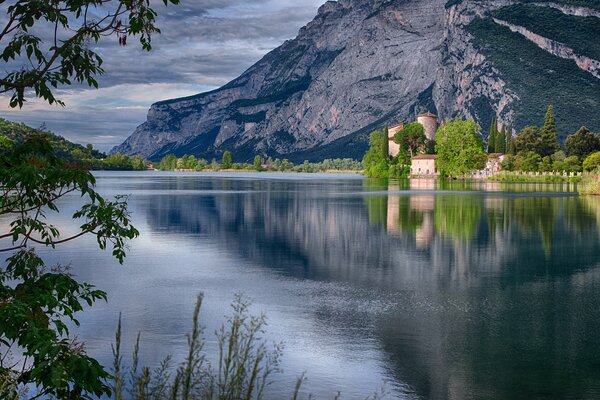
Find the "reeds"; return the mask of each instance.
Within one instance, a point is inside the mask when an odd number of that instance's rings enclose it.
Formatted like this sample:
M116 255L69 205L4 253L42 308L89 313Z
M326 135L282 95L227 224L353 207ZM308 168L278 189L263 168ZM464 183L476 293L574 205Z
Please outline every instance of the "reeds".
M249 310L250 303L241 295L236 295L232 305L232 314L216 333L219 346L218 368L214 369L208 361L203 351L204 346L203 331L199 319L203 298L201 293L197 299L193 315L192 330L187 339L187 356L172 373L171 356L164 359L156 370L139 366L140 342L140 333L137 337L132 357L132 365L128 368L123 367L121 351L121 335L122 325L120 316L113 347L112 386L114 399L153 400L163 399L180 400L250 400L263 398L267 387L271 382L271 375L281 371L280 364L283 346L279 343L269 347L263 337L266 320L265 315L251 316ZM297 398L302 383L300 379L295 388L293 397Z
M595 171L587 172L583 174L582 180L579 191L581 194L588 195L600 195L600 169Z

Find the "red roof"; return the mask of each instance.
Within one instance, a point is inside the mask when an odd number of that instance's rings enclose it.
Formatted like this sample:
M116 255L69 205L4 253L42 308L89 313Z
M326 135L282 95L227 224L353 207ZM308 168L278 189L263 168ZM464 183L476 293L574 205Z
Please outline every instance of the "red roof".
M421 154L423 155L418 155L413 157L412 159L415 160L434 160L438 157L437 154Z

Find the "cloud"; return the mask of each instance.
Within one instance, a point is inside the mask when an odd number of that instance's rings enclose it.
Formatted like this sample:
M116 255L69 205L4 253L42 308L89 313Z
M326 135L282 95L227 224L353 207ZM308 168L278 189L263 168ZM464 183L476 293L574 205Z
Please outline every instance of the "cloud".
M39 101L31 101L21 110L8 109L8 97L0 97L0 117L38 126L45 122L48 128L72 140L82 143L91 143L104 151L120 143L145 119L149 105L155 101L191 95L218 87L236 77L265 55L269 51L297 34L299 28L311 20L323 0L182 0L180 5L164 8L161 0L153 0L159 15L157 23L163 34L153 37L153 50L148 54L130 39L128 46L120 47L116 38L107 38L100 42L96 49L103 58L106 73L99 78L101 90L92 90L78 85L57 91L58 97L67 103L65 108L49 106ZM7 70L10 66L5 65L1 70ZM0 5L0 11L7 6Z

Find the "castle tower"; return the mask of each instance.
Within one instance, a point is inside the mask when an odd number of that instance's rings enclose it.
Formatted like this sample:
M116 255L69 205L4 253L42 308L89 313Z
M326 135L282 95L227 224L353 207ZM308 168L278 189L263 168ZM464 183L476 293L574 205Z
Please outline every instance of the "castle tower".
M438 117L434 114L429 112L421 114L417 115L417 120L424 128L426 137L430 140L434 140L436 132L439 126Z
M388 128L389 155L390 157L394 157L398 154L400 150L400 146L394 141L394 137L396 133L403 129L404 125L403 123L396 125Z

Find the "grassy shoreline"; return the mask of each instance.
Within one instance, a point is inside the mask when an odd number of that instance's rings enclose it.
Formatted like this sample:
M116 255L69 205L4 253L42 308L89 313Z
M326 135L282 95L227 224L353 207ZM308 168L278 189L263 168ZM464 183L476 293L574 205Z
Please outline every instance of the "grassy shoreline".
M513 182L550 183L562 183L560 182L578 183L582 182L582 176L572 176L550 175L524 175L511 172L507 171L502 171L486 179L490 181L501 182Z
M600 171L595 171L593 172L588 172L583 175L582 181L579 192L584 195L589 195L600 196Z

